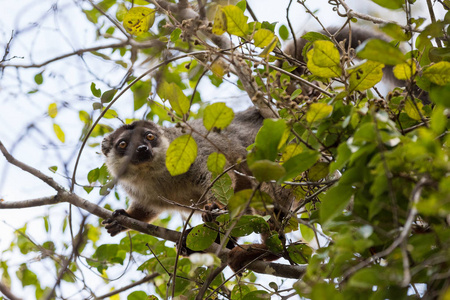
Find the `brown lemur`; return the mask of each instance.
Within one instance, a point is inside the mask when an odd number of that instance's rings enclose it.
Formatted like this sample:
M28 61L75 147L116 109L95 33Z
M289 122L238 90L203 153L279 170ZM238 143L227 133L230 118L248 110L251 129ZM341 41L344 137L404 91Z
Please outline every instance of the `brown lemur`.
M162 212L167 210L190 211L191 204L202 209L206 203L213 203L215 199L212 194L207 194L205 201L197 202L211 182L211 175L206 166L208 155L214 152L221 152L226 156L228 165L233 165L245 158L247 154L246 148L253 143L257 134L263 123L263 118L256 108L250 108L245 111L237 113L232 123L225 129L219 132L207 132L200 120L189 121L189 126L195 130L192 134L198 145L198 154L195 161L186 173L172 177L166 168L165 160L166 152L171 141L184 133L181 128L174 127L166 128L149 121L137 121L128 125L124 125L105 138L102 143L102 151L106 157L106 165L111 174L125 190L131 199L131 204L127 210L118 210L114 214L125 214L133 218L146 222L151 222ZM235 272L257 257L266 252L265 240L268 236L262 236L263 243L236 247L230 252L229 259L230 265ZM261 187L275 199L275 213L279 216L290 210L293 204L294 197L289 190L266 184ZM252 183L246 175L242 176L232 170L228 172L232 180L235 192L252 187ZM381 37L366 30L357 28L352 30L352 47L358 46L360 42L373 37ZM286 52L301 62L304 62L302 51L307 42L300 38L297 42L297 53L292 43L286 47ZM127 229L112 218L104 221L107 231L113 236ZM241 173L251 175L250 171L245 162L237 165L235 169ZM335 37L340 41L348 41L349 30L344 30ZM385 71L392 80L392 68L387 67ZM303 75L307 69L297 68L296 73ZM279 257L271 255L265 259L275 259ZM281 219L270 221L275 224ZM208 133L208 139L203 138Z
M189 126L196 130L192 134L198 146L198 154L195 161L186 173L172 177L166 167L166 152L171 142L176 138L184 134L181 128L174 127L170 128L159 126L150 121L137 121L128 125L124 125L105 138L102 143L102 151L106 157L106 166L111 174L125 190L131 199L130 207L126 211L120 210L115 213L124 213L133 218L146 222L151 222L162 212L168 210L189 211L191 205L201 208L207 203L213 203L212 194L208 194L205 200L200 203L196 203L211 182L211 175L206 166L207 159L210 154L218 151L224 154L230 166L246 158L247 152L246 148L253 143L256 135L263 122L263 118L255 108L251 108L237 114L231 124L225 129L219 132L212 131L208 133L201 120L189 121ZM229 174L232 180L234 189L238 190L251 187L248 178L241 176L231 170ZM127 229L112 219L104 220L105 227L112 236ZM250 174L246 164L242 163L235 168L243 173ZM171 204L167 199L181 205ZM207 140L203 137L208 135Z

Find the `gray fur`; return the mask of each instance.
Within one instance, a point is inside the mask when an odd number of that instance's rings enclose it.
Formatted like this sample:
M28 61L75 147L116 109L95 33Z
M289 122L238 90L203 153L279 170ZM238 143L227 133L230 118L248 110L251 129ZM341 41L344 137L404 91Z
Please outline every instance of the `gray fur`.
M226 157L229 166L246 157L246 148L253 143L259 129L262 125L263 119L255 107L236 114L232 123L225 129L219 132L210 132L206 139L202 137L208 133L200 119L187 122L198 133L192 133L198 147L198 156L186 174L171 176L165 166L165 154L170 143L178 137L184 134L180 128L168 128L159 126L152 122L146 121L139 121L121 127L105 138L102 144L102 151L106 156L106 165L111 174L117 178L118 182L124 189L132 200L129 211L143 210L150 221L163 211L172 209L179 210L185 210L185 208L166 202L164 198L185 206L191 206L199 199L211 181L211 175L206 166L208 156L214 152L222 152ZM145 128L152 131L157 139L157 145L151 148L152 156L151 160L136 164L131 163L130 152L122 157L114 148L120 138L132 132L142 130L138 128ZM229 172L232 179L236 181L234 172ZM245 165L240 167L240 171L247 170ZM204 206L203 203L196 206Z

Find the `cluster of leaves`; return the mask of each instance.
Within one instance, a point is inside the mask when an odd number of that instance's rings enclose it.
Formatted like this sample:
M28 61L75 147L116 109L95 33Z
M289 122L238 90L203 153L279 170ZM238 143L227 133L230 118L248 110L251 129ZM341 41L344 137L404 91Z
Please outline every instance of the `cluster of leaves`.
M173 121L182 127L189 119L201 117L207 132L225 130L234 118L234 111L224 103L205 104L197 87L203 78L208 78L213 86L222 86L225 77L233 72L234 55L243 59L264 99L278 108L280 119L266 119L249 151L246 160L258 188L233 192L230 176L225 171L226 157L217 151L208 157L207 166L214 180L212 190L218 201L227 206L228 212L214 221L194 227L186 238L187 247L202 252L216 241L218 235L237 238L255 233L266 235L269 250L284 257L292 264L307 264L306 274L290 288L303 297L314 299L353 299L363 295L376 299L404 299L410 293L426 294L430 298L446 299L450 293L450 228L449 129L450 89L449 34L450 14L425 26L423 19L408 18L409 30L391 22L380 28L393 40L370 39L351 52L327 33L307 32L303 37L307 42L302 51L306 64L293 60L281 51L280 41L289 39L289 29L265 22L249 21L245 14L246 2L223 6L213 1L205 4L207 18L178 20L172 13L143 1L134 1L140 7L131 7L130 3L112 0L103 0L85 14L93 24L103 25L101 15L116 10L115 16L132 39L142 44L153 40L152 47L113 49L122 57L115 62L126 68L132 67L137 59L158 61L159 67L153 80L130 76L127 81L133 94L135 111L144 111L147 118L160 122ZM145 261L137 269L159 276L154 282L156 293L162 297L184 295L193 300L205 281L209 283L207 295L235 299L265 298L279 294L279 287L273 283L263 291L255 287L256 275L251 272L245 274L246 281L227 281L223 272L210 281L214 267L220 266L220 260L212 254L201 254L179 259L174 248L151 236L133 233L116 244L96 244L103 232L97 226L85 225L83 245L76 250L81 254L87 243L95 252L86 262L105 276L110 266L123 264L130 255L141 256ZM79 111L79 119L85 126L81 138L102 136L113 130L100 122L90 129L95 117L116 118L120 114L110 108L117 100L118 87L103 92L93 83L90 90L96 99L90 112ZM197 144L188 130L169 145L166 167L173 176L187 172L197 156ZM296 203L292 211L280 220L280 228L272 233L267 214L278 202L259 188L276 185L282 195L295 195ZM90 193L96 184L102 186L100 193L105 196L111 187L111 180L104 165L89 171L85 192ZM393 66L393 75L405 85L396 88L383 98L374 87L381 81L385 66ZM14 245L25 255L31 252L54 253L52 244L37 246L29 241L21 230ZM46 291L25 264L17 275L25 285L35 285L38 299ZM200 32L229 37L239 46L228 49L213 49L208 38ZM118 21L114 26L100 26L99 32L105 40L117 34ZM390 9L406 8L404 1L379 1L375 2ZM58 116L58 103L52 103L47 113L54 121ZM66 138L60 126L54 123L54 133L63 144ZM1 261L2 281L10 281L7 264ZM403 53L398 45L405 42L414 50ZM70 264L70 275L78 272L76 264ZM245 215L249 207L262 214ZM35 76L36 83L42 84L42 72ZM76 277L67 275L61 278L70 283ZM235 83L244 90L243 77ZM139 297L145 292L136 292L128 297ZM182 52L179 59L166 59ZM113 58L99 53L94 53L108 60ZM170 292L166 287L169 281L173 287ZM115 192L116 199L126 198ZM190 110L197 103L198 111ZM293 239L300 233L303 239ZM313 84L307 85L298 77ZM124 59L130 53L131 61Z

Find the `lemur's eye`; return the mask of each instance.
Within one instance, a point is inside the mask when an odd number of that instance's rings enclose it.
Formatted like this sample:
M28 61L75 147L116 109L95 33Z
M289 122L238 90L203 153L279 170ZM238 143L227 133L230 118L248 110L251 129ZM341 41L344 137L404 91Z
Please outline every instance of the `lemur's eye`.
M146 139L150 141L154 140L156 137L151 133L147 133L146 135Z
M124 141L122 141L118 144L119 148L124 149L127 147L127 143Z

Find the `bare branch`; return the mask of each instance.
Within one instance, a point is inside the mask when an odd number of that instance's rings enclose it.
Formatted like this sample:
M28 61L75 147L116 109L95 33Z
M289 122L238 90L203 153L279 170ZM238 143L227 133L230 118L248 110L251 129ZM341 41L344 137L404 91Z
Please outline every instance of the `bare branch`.
M55 204L60 202L59 196L55 195L56 196L51 196L33 199L24 200L20 201L2 201L0 198L0 209L17 209L35 207Z
M120 293L124 291L128 290L134 287L138 286L155 278L161 274L157 273L154 273L149 275L148 275L141 279L129 285L125 286L121 288L95 298L96 299L104 299Z
M16 297L5 284L0 281L0 292L7 298L11 300L21 300L21 298Z
M0 150L5 157L8 162L16 166L40 179L53 188L57 191L59 192L64 190L65 189L61 186L55 181L50 177L44 174L40 171L30 166L19 161L12 156L7 150L1 141L0 142Z
M405 30L409 31L411 30L415 32L421 32L420 30L416 29L409 28L408 26L404 26L398 23L393 21L389 21L379 18L375 17L365 14L357 12L350 8L345 1L346 0L339 0L340 4L345 8L346 12L348 18L356 18L364 20L369 21L375 24L384 24L382 25L390 24L394 24L398 26L399 26Z

